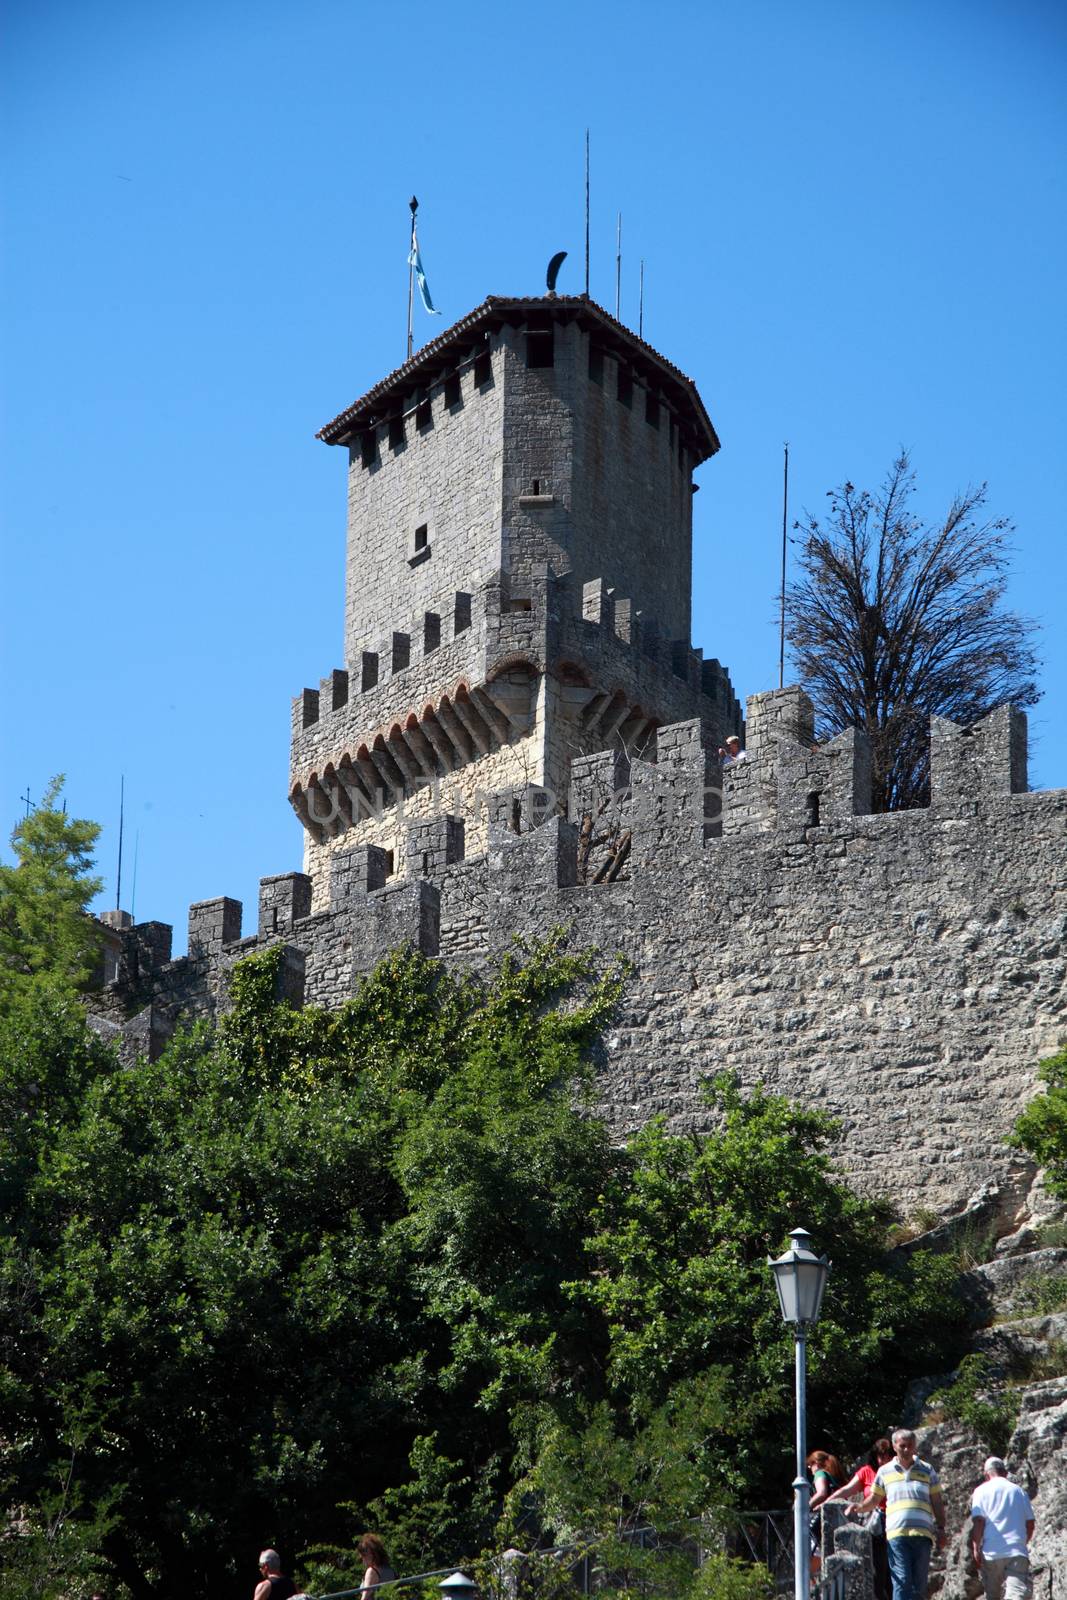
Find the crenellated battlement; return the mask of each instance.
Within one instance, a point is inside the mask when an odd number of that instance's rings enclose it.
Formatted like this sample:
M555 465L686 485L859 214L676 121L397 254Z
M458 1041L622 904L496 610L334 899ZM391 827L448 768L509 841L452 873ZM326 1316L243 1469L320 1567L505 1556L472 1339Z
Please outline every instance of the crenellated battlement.
M127 1051L160 1050L176 1020L225 1007L232 964L252 951L281 946L280 998L335 1006L387 950L406 943L453 966L479 966L498 958L516 934L535 939L562 922L580 942L627 955L634 972L603 1069L608 1114L624 1130L663 1110L678 1127L701 1120L698 1077L723 1065L805 1099L813 1094L846 1121L845 1165L858 1176L891 1145L901 1192L952 1205L1007 1160L1001 1138L1030 1084L1030 1064L1059 1043L1067 999L1067 791L1027 792L1025 716L1006 706L968 729L935 720L931 729L932 800L927 810L871 815L869 750L856 730L816 745L807 697L790 688L749 700L747 758L723 771L717 756L718 726L702 716L657 726L655 742L638 753L619 742L572 757L565 793L526 779L475 793L464 815L447 806L399 817L394 848L369 840L331 850L327 894L315 901L311 876L291 872L262 880L255 931L243 937L241 906L225 896L190 907L188 955L170 961L170 930L160 925L109 926L110 972L93 1008ZM575 619L578 630L600 630L610 652L617 646L602 613ZM139 1011L122 1033L123 1008Z
M357 691L354 671L338 669L294 701L290 799L309 834L319 845L465 768L533 733L545 678L552 680L554 712L567 724L556 759L543 746L531 759L541 779L560 787L560 760L579 750L619 744L631 751L652 745L658 726L699 709L718 738L741 727L740 708L725 670L686 642L661 640L656 625L599 580L584 586L579 611L570 581L552 576L542 564L518 579L499 573L476 594L456 596L450 629L440 632L440 613L433 613L433 625L394 633L383 678L380 652L373 653L374 671L361 671ZM412 637L422 640L421 653L412 654Z

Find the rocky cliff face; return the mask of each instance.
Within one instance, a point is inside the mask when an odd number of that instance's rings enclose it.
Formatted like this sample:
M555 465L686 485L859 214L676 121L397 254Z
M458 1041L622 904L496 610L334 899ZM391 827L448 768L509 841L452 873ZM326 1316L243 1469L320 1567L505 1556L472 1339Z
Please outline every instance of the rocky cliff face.
M1009 1228L996 1244L992 1258L965 1273L965 1285L975 1316L971 1355L982 1359L955 1373L912 1386L908 1422L918 1427L920 1454L933 1460L939 1471L947 1498L949 1541L944 1560L935 1566L930 1589L943 1600L977 1600L984 1590L970 1555L970 1493L982 1479L983 1462L990 1453L1003 1455L1011 1478L1026 1489L1035 1509L1036 1531L1031 1547L1035 1600L1067 1598L1067 1221L1067 1208L1055 1206L1036 1181L1015 1216L1002 1211L1000 1226Z

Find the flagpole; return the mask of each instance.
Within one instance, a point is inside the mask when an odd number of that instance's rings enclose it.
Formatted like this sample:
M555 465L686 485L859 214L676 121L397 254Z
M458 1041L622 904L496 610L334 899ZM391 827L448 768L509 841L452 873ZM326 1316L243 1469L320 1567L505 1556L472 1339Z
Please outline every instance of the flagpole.
M409 205L411 213L411 234L409 254L409 273L407 315L407 359L411 359L413 352L413 307L414 267L416 236L416 215L418 204L416 196L412 196Z
M643 315L644 293L644 262L642 258L640 262L639 285L639 337L643 337Z
M621 243L622 215L620 210L617 220L617 243L615 315L617 321L620 317L621 287Z

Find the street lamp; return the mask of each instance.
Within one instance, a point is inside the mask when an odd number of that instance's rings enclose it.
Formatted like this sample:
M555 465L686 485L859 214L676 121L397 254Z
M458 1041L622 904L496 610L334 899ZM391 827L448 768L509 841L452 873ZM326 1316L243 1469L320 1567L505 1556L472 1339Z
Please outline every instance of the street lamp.
M802 1228L791 1230L792 1247L776 1260L767 1259L773 1273L783 1320L792 1326L795 1342L796 1475L794 1482L794 1600L808 1600L810 1563L808 1522L810 1493L806 1470L806 1340L808 1332L818 1319L830 1263L824 1258L816 1256L810 1247L810 1235Z
M462 1572L457 1570L444 1580L437 1586L444 1600L475 1600L476 1594L476 1587L470 1578Z

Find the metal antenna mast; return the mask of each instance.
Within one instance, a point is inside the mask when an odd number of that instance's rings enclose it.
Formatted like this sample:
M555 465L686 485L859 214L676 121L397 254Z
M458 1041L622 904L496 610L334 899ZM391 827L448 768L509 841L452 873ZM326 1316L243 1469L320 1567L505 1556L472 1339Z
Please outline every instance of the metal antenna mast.
M116 910L120 910L121 902L121 886L124 816L124 774L120 778L120 812L118 846L118 857L116 891Z
M590 292L590 137L588 126L585 132L585 294L588 299Z
M780 607L779 689L784 687L785 624L786 604L787 525L788 515L788 492L789 446L787 441L784 445L782 531Z

